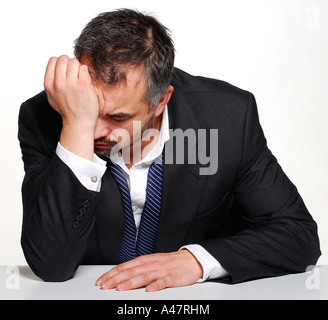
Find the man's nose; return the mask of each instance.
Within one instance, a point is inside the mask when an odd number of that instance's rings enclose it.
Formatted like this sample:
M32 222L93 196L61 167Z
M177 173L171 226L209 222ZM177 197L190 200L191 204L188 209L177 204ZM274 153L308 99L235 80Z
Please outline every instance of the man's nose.
M97 140L97 139L106 137L110 135L112 130L111 129L108 125L105 120L104 120L100 117L99 117L95 127L94 135L94 139Z

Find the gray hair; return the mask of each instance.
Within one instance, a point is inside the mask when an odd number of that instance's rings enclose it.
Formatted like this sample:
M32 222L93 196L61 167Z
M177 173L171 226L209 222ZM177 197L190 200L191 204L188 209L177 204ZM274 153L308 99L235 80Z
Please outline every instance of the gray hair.
M153 17L134 10L126 9L122 9L111 12L102 13L89 22L80 35L75 41L75 57L80 60L85 56L91 59L91 63L94 70L94 77L110 85L114 85L125 79L127 71L129 67L143 67L145 77L147 84L147 92L144 100L150 103L150 109L155 108L170 86L174 65L175 49L169 30Z

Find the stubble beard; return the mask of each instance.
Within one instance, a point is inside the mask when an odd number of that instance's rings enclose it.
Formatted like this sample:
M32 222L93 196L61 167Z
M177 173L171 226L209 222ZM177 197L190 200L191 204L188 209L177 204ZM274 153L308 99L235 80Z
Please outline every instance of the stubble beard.
M110 140L110 137L106 137L95 140L95 143L101 144L105 146L109 147L103 150L95 148L94 152L98 156L103 159L106 160L110 159L114 147L116 153L122 153L123 151L127 152L133 148L133 146L142 140L148 133L153 127L154 123L154 118L156 117L152 114L151 118L146 121L144 125L139 132L133 132L132 137L129 133L130 138L130 142L125 145L121 146L119 146L120 141L116 141Z

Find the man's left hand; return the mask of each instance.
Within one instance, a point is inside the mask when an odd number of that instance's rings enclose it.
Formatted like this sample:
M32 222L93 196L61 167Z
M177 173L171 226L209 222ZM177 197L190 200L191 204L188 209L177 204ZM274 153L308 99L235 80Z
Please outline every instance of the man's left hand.
M103 289L114 289L122 291L145 287L148 292L161 290L165 288L172 287L187 286L195 283L203 276L203 270L197 259L187 250L184 249L179 251L170 253L162 253L145 255L124 263L118 265L103 275L96 281L96 285Z

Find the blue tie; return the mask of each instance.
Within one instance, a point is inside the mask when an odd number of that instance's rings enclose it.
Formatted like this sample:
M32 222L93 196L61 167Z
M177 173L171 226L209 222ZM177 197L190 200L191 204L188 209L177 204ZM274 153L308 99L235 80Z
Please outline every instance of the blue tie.
M146 195L146 199L141 218L138 234L136 228L132 208L132 203L130 195L130 192L127 181L122 170L118 165L111 163L110 168L112 174L119 186L121 192L125 214L125 230L122 245L116 261L118 264L135 258L141 255L152 254L156 238L161 205L161 201L162 179L164 151L158 161L154 161L150 167L148 173Z

